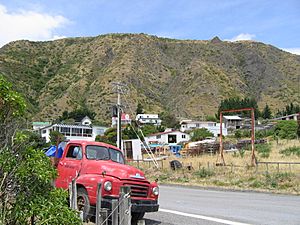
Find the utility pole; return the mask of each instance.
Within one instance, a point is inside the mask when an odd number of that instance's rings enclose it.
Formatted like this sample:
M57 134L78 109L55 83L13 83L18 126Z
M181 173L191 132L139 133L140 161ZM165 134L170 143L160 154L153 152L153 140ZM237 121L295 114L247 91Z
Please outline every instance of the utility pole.
M126 85L125 85L120 82L113 82L112 85L113 85L113 89L117 95L117 102L116 106L117 110L117 147L122 150L122 146L121 142L122 138L121 129L121 121L122 111L121 98L121 94L125 94L124 93L126 89Z

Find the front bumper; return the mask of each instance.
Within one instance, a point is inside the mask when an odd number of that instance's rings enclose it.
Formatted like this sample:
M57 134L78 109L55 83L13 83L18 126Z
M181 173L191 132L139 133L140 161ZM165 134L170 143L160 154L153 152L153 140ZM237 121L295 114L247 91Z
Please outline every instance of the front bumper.
M132 206L131 211L134 212L157 212L159 208L159 203L158 205L157 201L151 200L136 200L132 199L131 202L132 202Z
M131 209L132 212L157 212L159 208L159 204L158 204L157 200L141 200L131 199L132 206ZM104 198L101 203L101 207L107 208L111 210L112 209L112 205L111 202L112 198Z

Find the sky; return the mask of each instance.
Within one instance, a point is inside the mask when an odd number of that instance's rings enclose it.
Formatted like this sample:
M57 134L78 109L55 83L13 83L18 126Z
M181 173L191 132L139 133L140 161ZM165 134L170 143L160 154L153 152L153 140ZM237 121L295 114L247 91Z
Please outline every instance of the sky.
M253 40L266 43L296 54L300 54L300 0L38 0L0 0L0 47L11 41L23 39L36 41L51 40L68 37L95 36L110 33L144 33L164 37L180 39L208 40L216 36L223 40L231 41L244 40Z

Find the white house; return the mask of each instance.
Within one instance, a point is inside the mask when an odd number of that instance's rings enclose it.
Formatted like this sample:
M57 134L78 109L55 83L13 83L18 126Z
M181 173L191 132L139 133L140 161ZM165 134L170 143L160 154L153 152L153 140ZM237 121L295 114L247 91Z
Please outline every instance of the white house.
M84 125L88 125L88 126L92 124L92 123L91 119L87 116L86 116L81 120L81 124Z
M215 137L218 137L220 134L220 123L218 123L211 121L200 121L186 120L182 120L180 123L181 126L179 130L183 132L195 129L205 128L209 131L214 134ZM223 136L227 136L227 129L223 122L222 127L222 132Z
M157 126L161 125L161 118L160 120L158 114L137 114L136 117L136 122L137 120L140 124L144 125L145 124L150 124L157 125Z
M162 132L149 135L146 138L145 136L145 141L148 143L155 142L165 144L177 144L181 142L186 142L190 140L190 135L186 133L179 131L169 131L165 132Z
M68 140L80 140L95 141L95 139L97 135L103 135L107 128L108 127L98 126L92 126L92 122L89 117L85 116L81 121L80 124L76 125L62 124L53 124L52 126L49 122L48 126L44 126L39 129L42 138L43 138L47 141L45 142L50 142L50 132L53 131L57 131L64 135Z
M50 142L50 132L53 131L57 131L64 135L68 140L81 140L94 141L95 139L93 136L93 128L89 126L79 125L56 124L55 124L40 129L41 135L41 137L45 139L47 143Z
M124 154L126 158L126 159L133 160L141 160L143 159L141 147L141 141L138 139L133 139L129 140L122 140L122 147Z

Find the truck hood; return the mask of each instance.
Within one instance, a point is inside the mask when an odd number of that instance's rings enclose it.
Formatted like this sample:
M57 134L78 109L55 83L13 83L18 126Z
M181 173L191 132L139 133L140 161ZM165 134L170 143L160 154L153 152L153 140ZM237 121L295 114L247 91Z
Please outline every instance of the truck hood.
M110 176L115 177L121 179L133 179L146 181L146 179L144 173L140 170L136 168L131 166L118 163L111 161L105 161L101 160L97 161L96 160L92 160L90 161L89 161L87 166L86 168L88 173L101 174L105 173L107 175L105 176Z

